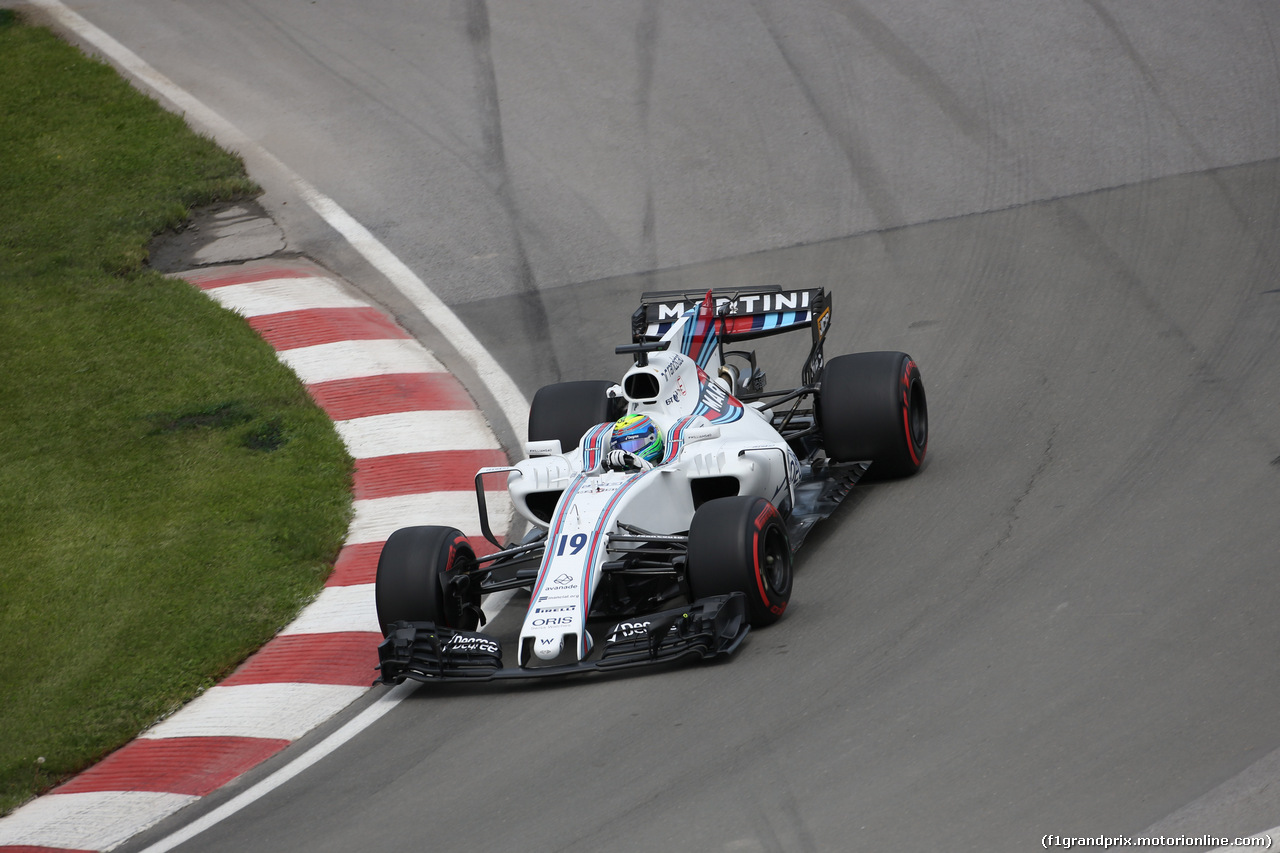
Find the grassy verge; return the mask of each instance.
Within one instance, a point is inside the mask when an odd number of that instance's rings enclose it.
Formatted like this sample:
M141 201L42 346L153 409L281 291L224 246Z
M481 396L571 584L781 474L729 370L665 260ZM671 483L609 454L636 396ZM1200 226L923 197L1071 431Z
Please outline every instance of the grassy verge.
M189 206L254 192L240 162L129 87L108 67L0 10L0 236L0 721L0 813L104 755L223 675L282 626L319 589L341 542L349 510L349 461L330 424L268 347L240 320L185 284L166 279L143 266L149 236L184 219Z

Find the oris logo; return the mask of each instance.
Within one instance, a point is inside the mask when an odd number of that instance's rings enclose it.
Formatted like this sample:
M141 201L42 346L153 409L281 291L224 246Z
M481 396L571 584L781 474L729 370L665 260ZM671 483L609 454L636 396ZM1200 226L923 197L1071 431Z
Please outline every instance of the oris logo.
M532 620L531 627L548 627L572 625L574 620L572 616L562 616L558 617L539 617Z

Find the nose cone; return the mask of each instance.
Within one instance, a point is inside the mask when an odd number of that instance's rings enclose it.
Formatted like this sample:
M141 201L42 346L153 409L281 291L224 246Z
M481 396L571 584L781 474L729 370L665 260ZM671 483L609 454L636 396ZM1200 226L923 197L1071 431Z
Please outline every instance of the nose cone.
M560 655L563 649L564 640L563 636L555 637L544 637L539 638L535 646L535 653L538 658L547 661L553 660Z

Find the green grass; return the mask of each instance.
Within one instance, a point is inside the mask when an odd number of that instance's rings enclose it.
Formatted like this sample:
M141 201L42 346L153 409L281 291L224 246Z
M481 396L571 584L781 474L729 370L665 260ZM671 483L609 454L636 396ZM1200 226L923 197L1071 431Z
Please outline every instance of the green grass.
M350 510L350 463L329 421L248 325L186 284L165 278L145 268L145 246L152 235L183 220L190 206L255 193L241 163L128 86L106 65L88 59L50 34L0 11L0 305L0 729L0 814L107 753L217 679L274 634L320 588L341 543Z

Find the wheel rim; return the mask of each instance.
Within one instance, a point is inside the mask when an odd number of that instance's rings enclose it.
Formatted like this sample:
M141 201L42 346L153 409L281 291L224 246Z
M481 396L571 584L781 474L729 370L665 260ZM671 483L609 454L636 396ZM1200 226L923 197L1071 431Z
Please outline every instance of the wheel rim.
M789 549L782 531L775 525L769 525L763 537L761 559L761 577L767 589L772 593L785 594L789 587L790 579Z
M465 630L473 630L477 621L475 612L469 611L469 606L474 606L478 612L480 600L478 589L472 588L473 580L468 573L475 568L475 557L469 546L458 547L453 560L449 562L447 570L438 580L443 586L442 590L443 596L441 608L448 627Z
M922 383L918 380L913 380L910 386L907 416L911 440L917 448L922 448L927 445L928 431L927 405L925 399Z

